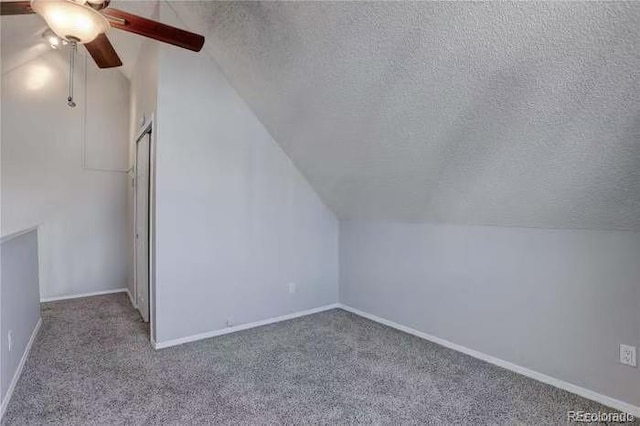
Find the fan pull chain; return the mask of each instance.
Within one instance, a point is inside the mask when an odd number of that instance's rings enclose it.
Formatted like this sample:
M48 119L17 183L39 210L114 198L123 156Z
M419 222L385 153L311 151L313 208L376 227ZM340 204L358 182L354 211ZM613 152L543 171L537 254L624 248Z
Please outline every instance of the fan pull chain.
M74 78L75 62L75 58L77 50L77 42L73 41L70 44L70 49L69 60L70 64L69 75L69 87L68 106L73 108L77 105L73 99L74 93Z

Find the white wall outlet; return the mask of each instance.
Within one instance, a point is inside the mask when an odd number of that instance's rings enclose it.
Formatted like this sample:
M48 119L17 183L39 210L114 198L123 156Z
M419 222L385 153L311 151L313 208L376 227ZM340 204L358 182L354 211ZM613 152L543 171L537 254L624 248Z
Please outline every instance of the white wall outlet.
M636 347L622 344L620 344L620 363L634 367L637 367L636 352Z
M233 322L231 318L227 318L225 323L226 325L226 327L231 327L233 326Z
M8 349L9 353L12 349L13 343L13 331L11 330L8 331L8 337L7 335L8 341Z
M289 292L290 294L294 294L296 291L296 284L295 282L291 282L288 284Z

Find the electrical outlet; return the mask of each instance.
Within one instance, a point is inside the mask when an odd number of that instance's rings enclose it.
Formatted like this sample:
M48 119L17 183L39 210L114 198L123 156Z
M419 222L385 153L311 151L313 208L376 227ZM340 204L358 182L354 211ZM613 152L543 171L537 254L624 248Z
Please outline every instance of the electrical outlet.
M14 331L10 330L8 332L8 350L9 352L12 350L13 342L13 332Z
M233 322L231 318L227 318L226 321L226 327L231 327L233 326Z
M291 281L288 285L289 291L290 294L294 294L296 291L296 283L292 282Z
M620 363L634 367L638 366L637 365L636 358L636 347L622 344L620 344Z

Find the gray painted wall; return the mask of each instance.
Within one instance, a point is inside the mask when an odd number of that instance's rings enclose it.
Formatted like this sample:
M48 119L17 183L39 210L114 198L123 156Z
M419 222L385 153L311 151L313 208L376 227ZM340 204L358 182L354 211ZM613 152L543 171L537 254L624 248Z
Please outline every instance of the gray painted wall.
M340 238L341 301L368 312L634 404L640 403L639 371L617 363L619 343L640 344L639 238L637 233L579 231L585 229L640 230L640 146L637 142L639 86L640 2L176 2L171 4L195 29L207 35L206 47L231 83L343 223ZM456 223L462 226L363 222L357 220ZM576 228L572 231L524 228ZM492 224L510 228L477 226Z
M640 347L640 234L630 232L537 229L351 221L340 224L340 302L366 312L632 404L640 407L640 370L618 364L618 344L625 343Z
M40 317L40 302L38 268L38 238L36 229L29 232L18 235L13 238L9 236L3 239L0 250L1 256L0 300L1 305L0 318L0 362L1 366L0 385L0 399L4 402L5 395L17 369L33 331ZM9 330L13 330L13 348L9 351L7 338Z
M156 295L156 342L160 342L224 328L228 319L234 326L338 302L338 221L224 77L212 59L205 53L199 54L162 45L158 55L158 72L156 182ZM161 21L181 25L170 12L164 14L161 5ZM297 293L289 294L289 282L297 283Z
M39 230L41 294L43 298L62 297L124 288L126 284L127 260L127 177L123 170L127 169L129 119L126 106L129 98L129 82L118 70L99 70L90 58L85 63L85 54L79 54L74 78L77 108L70 108L65 104L68 93L68 73L67 50L54 51L48 47L44 54L2 74L1 127L1 189L2 194L1 225L3 235L37 225ZM9 43L2 28L2 49Z
M132 183L136 152L136 138L141 129L151 118L156 111L157 97L157 63L158 45L155 41L144 39L142 43L142 48L133 68L130 87L130 120L129 167L131 171L128 176ZM136 298L135 291L134 273L135 227L134 212L135 204L133 183L127 189L128 223L128 255L129 263L127 267L127 287L131 296ZM157 15L152 18L157 20ZM154 132L151 137L156 137Z

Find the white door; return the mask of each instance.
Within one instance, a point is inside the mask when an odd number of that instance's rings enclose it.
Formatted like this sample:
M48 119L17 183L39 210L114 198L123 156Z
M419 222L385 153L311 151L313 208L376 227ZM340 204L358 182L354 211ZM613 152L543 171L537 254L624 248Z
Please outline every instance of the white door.
M136 257L135 276L137 304L138 309L145 323L149 321L149 211L150 169L150 133L146 133L138 142L136 151L135 194L135 205Z

